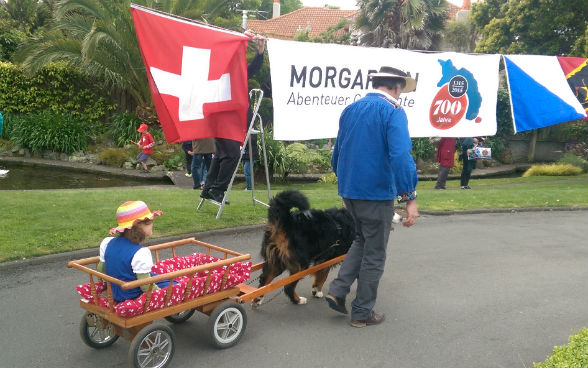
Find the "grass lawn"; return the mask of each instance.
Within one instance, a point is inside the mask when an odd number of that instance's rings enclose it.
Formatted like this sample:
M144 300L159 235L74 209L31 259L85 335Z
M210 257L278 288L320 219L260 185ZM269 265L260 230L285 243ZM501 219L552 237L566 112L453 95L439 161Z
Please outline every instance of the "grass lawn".
M154 221L154 238L231 227L264 223L267 210L263 205L252 206L250 192L243 191L243 183L235 186L229 197L231 204L226 206L220 220L215 219L218 207L206 202L200 211L196 211L199 191L169 187L156 187L68 190L0 191L0 205L3 211L0 221L0 262L74 250L98 247L99 243L116 224L115 213L118 206L126 200L144 200L152 210L161 209L165 214ZM436 211L505 208L577 206L588 208L588 176L584 174L572 177L541 177L470 180L471 190L459 190L459 181L448 181L447 186L451 190L435 191L433 181L421 181L417 189L419 209ZM287 189L299 189L308 196L313 207L324 208L342 205L337 193L336 184L311 183L307 184L272 185L272 194ZM267 192L262 185L255 191L258 199L267 202Z

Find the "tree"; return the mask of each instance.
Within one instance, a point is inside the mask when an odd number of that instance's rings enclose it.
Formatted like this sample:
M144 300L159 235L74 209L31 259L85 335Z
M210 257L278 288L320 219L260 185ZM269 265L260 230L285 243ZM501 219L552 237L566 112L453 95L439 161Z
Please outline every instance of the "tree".
M280 11L281 15L283 15L299 9L303 7L302 1L298 0L280 0ZM257 9L264 12L266 15L259 16L258 19L266 19L272 17L273 9L273 0L261 0L259 7Z
M479 36L476 28L472 24L468 18L463 20L455 20L448 22L443 33L444 34L443 39L444 49L447 48L453 51L460 52L464 52L468 53L473 51L476 46L476 42Z
M584 0L524 0L518 1L496 0L489 0L475 3L472 8L472 21L481 32L482 36L476 48L476 52L489 53L533 54L552 55L566 55L571 52L575 42L584 35L588 26L588 2Z
M440 48L441 34L448 11L447 2L438 0L359 0L360 14L357 23L357 27L360 31L359 44L367 46L382 47L395 47L407 49L436 50Z
M16 60L29 72L34 73L48 63L56 61L65 61L78 66L88 75L104 82L106 88L110 88L118 99L122 110L133 110L138 107L151 107L151 98L143 63L139 49L130 12L130 0L117 1L103 0L64 0L58 3L55 14L55 20L49 30L41 37L28 43L18 51ZM221 16L226 16L233 20L230 24L236 28L238 21L238 14L230 10L236 5L236 1L192 0L133 0L134 3L193 19L208 21Z
M487 0L483 2L476 2L472 7L471 20L481 32L482 36L476 48L476 52L490 53L560 55L567 55L573 52L580 56L583 51L587 51L585 37L588 33L588 3L584 0L523 0L519 1L497 0ZM528 159L533 162L538 130L533 130L529 147Z

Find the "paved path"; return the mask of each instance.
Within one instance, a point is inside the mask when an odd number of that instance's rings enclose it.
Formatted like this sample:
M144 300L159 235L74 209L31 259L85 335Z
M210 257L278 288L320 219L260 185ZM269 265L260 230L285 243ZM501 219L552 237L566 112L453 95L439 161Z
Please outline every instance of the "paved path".
M176 353L171 367L234 367L238 365L264 367L334 367L461 368L532 367L532 362L543 361L555 345L565 344L571 333L587 325L588 253L586 234L588 211L572 211L454 216L423 216L414 228L397 228L391 237L388 260L376 307L388 316L383 325L357 329L348 326L346 318L331 311L324 301L311 298L309 279L299 283L299 294L309 297L309 304L302 306L291 305L283 294L257 311L246 305L248 320L247 330L239 344L227 350L217 351L207 343L206 316L198 313L183 325L173 326L177 339ZM74 289L77 283L87 282L85 274L65 268L65 260L17 268L0 268L0 341L3 367L126 367L129 342L121 339L108 349L99 351L84 346L77 333L82 313ZM262 233L258 226L245 231L204 236L202 240L239 251L252 253L256 260Z

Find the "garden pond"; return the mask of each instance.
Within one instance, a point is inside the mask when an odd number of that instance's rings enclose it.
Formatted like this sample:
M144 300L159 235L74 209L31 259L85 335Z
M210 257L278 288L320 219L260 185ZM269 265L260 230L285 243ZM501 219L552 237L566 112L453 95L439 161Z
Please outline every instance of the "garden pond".
M2 161L0 158L0 170L10 170L6 175L0 175L0 190L21 190L44 189L67 189L90 188L100 188L130 186L159 185L170 185L174 184L168 179L164 178L148 178L142 179L104 173L93 172L71 168L66 168L8 161Z

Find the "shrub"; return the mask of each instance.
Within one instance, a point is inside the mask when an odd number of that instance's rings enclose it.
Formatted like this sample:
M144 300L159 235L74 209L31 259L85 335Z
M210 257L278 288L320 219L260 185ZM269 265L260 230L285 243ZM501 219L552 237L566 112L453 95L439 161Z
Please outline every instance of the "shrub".
M42 113L11 116L11 126L10 139L20 146L34 152L46 150L70 154L76 151L82 151L86 149L88 145L88 136L92 134L91 127L87 121L80 121L70 113L66 114L57 113L48 111Z
M271 126L265 126L264 129L265 146L268 164L268 169L270 177L273 177L273 173L278 173L282 174L285 173L285 147L282 141L278 141L273 139L273 130ZM261 138L257 140L259 152L263 152L262 142ZM261 167L263 163L261 160L261 164L256 166ZM264 159L261 156L260 158L262 160Z
M329 150L318 150L313 154L312 160L313 168L318 172L327 172L331 170L331 158L332 152Z
M322 182L321 183L333 184L337 183L337 178L334 172L333 172L326 174L322 175L318 182Z
M165 160L164 159L163 165L169 170L175 169L177 168L181 168L185 162L185 155L176 154L171 157Z
M121 147L127 144L131 141L136 142L140 139L140 135L137 131L138 126L140 125L141 119L135 115L124 112L126 113L115 114L112 121L110 130L112 139L116 144L117 146Z
M563 136L564 136L564 140L571 141L584 141L588 136L588 123L583 120L576 120L562 124L561 123L561 128Z
M552 354L542 363L534 363L534 368L557 368L588 367L588 328L583 328L577 333L571 336L567 345L558 346L554 347Z
M311 155L309 154L309 150L304 144L300 143L293 143L285 147L285 165L284 170L285 177L289 173L303 173L308 172L312 162Z
M581 168L583 172L587 172L588 170L588 161L587 161L583 158L578 156L571 152L566 152L563 157L558 160L557 163L564 164L570 164L575 166Z
M101 161L102 162L108 165L113 165L121 167L127 159L131 156L133 156L133 152L127 150L123 148L108 148L98 153L98 156Z
M553 164L549 165L534 165L530 168L522 175L523 177L536 176L569 176L578 175L582 173L582 169L573 165L569 164Z
M435 145L427 138L412 138L412 155L415 160L421 159L426 161L434 158L435 152Z
M460 153L456 151L454 154L454 166L450 169L450 173L452 174L456 174L461 173L463 166L463 161L460 159L459 158Z
M171 144L165 142L160 145L156 144L153 148L153 153L151 156L152 159L158 163L162 164L167 167L165 168L172 169L182 166L185 162L185 156L180 144L173 143Z

